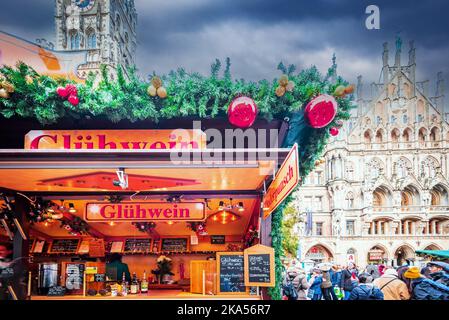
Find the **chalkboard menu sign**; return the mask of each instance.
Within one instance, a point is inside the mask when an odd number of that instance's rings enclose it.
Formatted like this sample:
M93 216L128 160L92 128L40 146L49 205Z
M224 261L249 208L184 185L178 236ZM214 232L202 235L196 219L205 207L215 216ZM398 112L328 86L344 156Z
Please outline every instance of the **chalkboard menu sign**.
M125 250L124 248L125 253L149 253L151 249L151 239L126 239L125 244Z
M55 287L50 287L48 292L47 296L64 296L66 292L66 288L61 286L53 286Z
M163 238L161 241L161 247L160 251L165 252L184 252L188 251L188 238Z
M79 243L79 239L54 239L52 243L50 253L76 253L78 248Z
M249 254L248 257L248 264L249 280L250 282L265 283L271 283L270 272L270 254Z
M225 244L225 236L223 235L211 235L211 244Z
M246 249L244 253L245 261L245 284L248 286L259 286L270 287L274 286L275 281L274 268L274 248L268 247L261 245L256 245L252 247L247 249Z
M247 288L244 281L244 254L240 252L232 252L227 253L217 253L217 257L218 283L218 292L228 294L239 294L247 292Z

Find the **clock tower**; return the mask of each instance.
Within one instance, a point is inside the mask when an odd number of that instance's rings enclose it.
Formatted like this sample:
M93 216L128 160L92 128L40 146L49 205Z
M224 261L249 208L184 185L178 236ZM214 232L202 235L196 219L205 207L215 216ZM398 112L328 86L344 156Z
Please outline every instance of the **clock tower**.
M78 66L77 73L80 78L85 79L89 72L100 73L100 67L103 63L108 66L113 77L118 67L122 66L126 74L126 67L135 64L135 58L137 43L136 30L137 14L133 0L55 0L56 6L56 50L67 52L86 52L86 61Z

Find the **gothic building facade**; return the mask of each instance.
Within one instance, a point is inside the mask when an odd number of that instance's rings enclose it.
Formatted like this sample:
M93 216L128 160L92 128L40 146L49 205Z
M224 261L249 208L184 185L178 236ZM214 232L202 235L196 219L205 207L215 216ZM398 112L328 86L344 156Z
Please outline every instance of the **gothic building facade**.
M136 28L137 22L137 14L133 0L55 0L56 6L56 51L81 51L86 52L86 61L78 67L77 73L80 78L85 79L90 71L99 74L101 64L108 66L114 76L119 66L125 66L135 65L135 59L137 44ZM122 68L127 73L126 68Z
M325 163L319 164L297 192L295 205L301 221L297 227L300 234L300 252L302 260L331 261L342 264L353 261L362 266L373 263L383 263L396 266L406 262L419 264L420 258L415 255L415 250L449 248L449 161L448 157L449 137L449 125L444 116L444 80L441 72L437 76L435 96L429 96L428 81L420 82L416 81L416 60L414 42L409 43L408 63L402 64L402 41L398 38L396 42L396 52L394 65L389 65L389 45L384 43L382 77L380 83L371 83L371 96L368 100L361 77L358 78L356 97L357 108L353 116L342 129L340 135L332 140L327 147L324 155Z

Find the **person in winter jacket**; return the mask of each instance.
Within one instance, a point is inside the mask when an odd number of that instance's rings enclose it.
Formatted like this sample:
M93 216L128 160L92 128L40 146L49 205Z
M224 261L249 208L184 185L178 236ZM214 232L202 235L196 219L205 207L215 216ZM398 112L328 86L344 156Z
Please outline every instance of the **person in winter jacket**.
M322 297L321 284L323 280L321 273L319 270L314 270L311 279L309 280L309 284L310 284L308 297L312 300L321 300Z
M331 280L333 287L340 287L341 277L342 271L339 265L333 265L329 272L331 277Z
M385 270L384 274L381 277L374 280L373 283L376 286L381 290L384 295L384 300L410 300L410 294L408 290L407 286L403 281L398 278L398 274L396 270L391 268Z
M350 295L349 300L384 300L384 296L381 290L377 287L372 284L372 276L368 274L363 274L359 276L359 285L352 290Z
M325 268L327 269L321 269L322 273L322 282L320 286L321 288L322 294L325 300L338 300L333 289L333 288L330 275L330 268Z
M298 294L298 296L297 300L307 300L307 290L310 286L307 280L306 274L304 270L299 268L289 268L286 273L286 277L284 280L284 285L285 285L289 282L287 281L291 281L294 287Z
M439 283L449 286L449 264L444 262L437 261L433 261L428 263L429 274L429 278Z
M412 300L449 300L449 287L430 279L423 277L420 272L419 268L414 266L409 268L404 274L405 278L411 279Z
M343 270L341 275L340 286L344 291L344 300L348 300L351 293L351 292L355 286L356 280L357 282L358 272L354 263L348 263L348 267Z

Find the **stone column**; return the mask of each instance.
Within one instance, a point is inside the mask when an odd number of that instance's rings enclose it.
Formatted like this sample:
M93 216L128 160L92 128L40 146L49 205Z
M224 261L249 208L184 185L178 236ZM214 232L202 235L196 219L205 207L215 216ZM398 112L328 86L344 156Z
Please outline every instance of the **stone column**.
M432 235L436 235L437 231L436 233L436 220L432 220L434 221L431 221L431 225Z
M382 234L382 221L378 220L380 221L377 221L377 234L380 235Z

